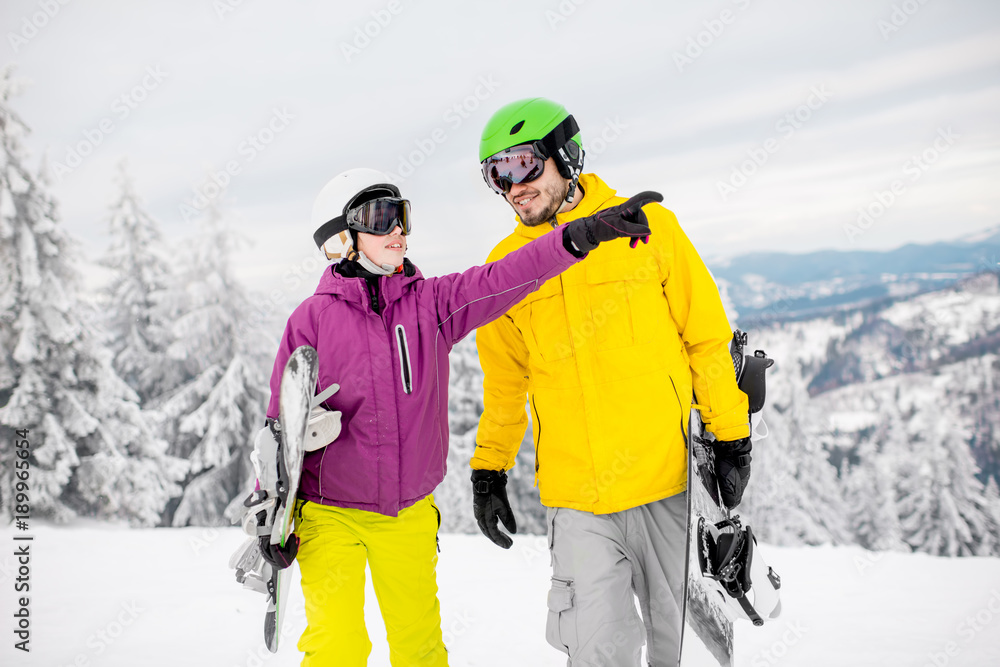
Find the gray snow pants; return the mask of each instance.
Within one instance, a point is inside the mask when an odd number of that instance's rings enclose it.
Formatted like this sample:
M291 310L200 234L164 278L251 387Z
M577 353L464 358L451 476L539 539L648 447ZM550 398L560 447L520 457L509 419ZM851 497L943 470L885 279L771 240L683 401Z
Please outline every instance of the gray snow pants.
M548 595L547 642L568 655L567 667L636 667L640 665L642 647L645 635L648 663L651 667L677 667L682 618L686 544L686 492L665 499L617 513L600 515L564 508L549 508L547 512L548 536L553 568L552 585ZM636 611L634 595L638 597L642 618L642 625Z

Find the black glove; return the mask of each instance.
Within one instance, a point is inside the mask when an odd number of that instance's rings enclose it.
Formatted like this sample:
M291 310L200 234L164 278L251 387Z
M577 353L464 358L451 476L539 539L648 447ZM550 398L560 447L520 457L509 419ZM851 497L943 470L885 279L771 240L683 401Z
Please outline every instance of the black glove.
M498 529L498 518L510 533L516 533L516 521L508 501L505 488L507 477L504 471L486 470L472 470L474 515L483 534L500 547L507 549L511 547L512 541L510 537Z
M566 233L577 248L584 253L595 249L599 243L623 237L631 237L630 247L635 248L640 238L646 244L651 231L646 217L641 207L652 202L662 202L663 196L656 192L646 191L634 196L624 203L599 211L593 215L567 223Z
M265 535L258 538L261 552L264 559L275 568L280 570L289 567L294 560L297 554L300 540L298 536L292 533L286 539L284 548L277 544L270 544L270 536Z
M728 509L733 509L741 502L743 493L749 481L752 443L749 437L734 441L720 441L715 443L715 468L722 501Z

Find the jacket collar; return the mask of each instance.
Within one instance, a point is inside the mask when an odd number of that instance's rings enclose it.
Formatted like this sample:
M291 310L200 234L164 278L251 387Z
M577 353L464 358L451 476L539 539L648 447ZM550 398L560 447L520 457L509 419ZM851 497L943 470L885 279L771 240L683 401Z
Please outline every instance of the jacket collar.
M345 299L367 301L367 295L364 283L360 278L375 277L354 262L343 260L338 264L332 264L325 269L315 291L316 295L324 294L338 296ZM387 302L396 299L410 283L423 279L421 272L408 258L404 258L404 272L390 276L378 276L380 291Z
M590 173L580 175L579 186L584 191L584 197L571 211L556 214L556 221L558 225L596 213L611 199L616 196L616 191L612 189L601 179L596 174ZM515 233L530 239L537 239L554 228L550 225L546 224L530 227L523 224L516 215L517 225Z

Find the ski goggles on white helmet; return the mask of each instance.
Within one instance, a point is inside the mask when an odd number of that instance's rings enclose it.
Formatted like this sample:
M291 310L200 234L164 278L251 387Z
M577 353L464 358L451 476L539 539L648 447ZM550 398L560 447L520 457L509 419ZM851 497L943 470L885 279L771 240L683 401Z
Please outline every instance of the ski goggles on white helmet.
M538 154L533 145L527 144L509 148L499 152L482 161L482 171L484 178L491 189L499 194L504 194L510 191L513 184L530 182L541 176L544 171L545 160Z
M377 235L389 235L398 224L403 235L407 235L411 232L410 211L410 202L406 199L395 197L384 197L365 202L348 210L345 216L345 221L348 228L359 232Z

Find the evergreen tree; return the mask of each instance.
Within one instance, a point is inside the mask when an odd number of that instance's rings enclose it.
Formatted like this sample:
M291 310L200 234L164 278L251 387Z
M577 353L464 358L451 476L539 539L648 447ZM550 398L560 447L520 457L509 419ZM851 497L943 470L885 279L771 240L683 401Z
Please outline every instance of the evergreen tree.
M475 439L479 416L483 409L482 371L479 366L474 333L454 346L449 356L449 427L450 433L446 477L434 491L435 501L442 513L442 531L456 533L479 533L472 511L471 470L469 463L475 448Z
M898 471L897 498L904 540L915 550L942 556L996 555L996 538L991 506L983 485L976 477L977 469L967 442L968 434L957 425L928 416L930 409L911 420L911 448L909 457L901 459Z
M472 513L471 469L469 464L475 450L479 418L483 410L483 373L479 365L474 333L458 343L450 352L449 409L450 439L446 478L434 493L437 504L442 510L442 530L447 532L478 533L479 529ZM546 534L545 509L541 504L538 490L534 483L534 452L531 427L529 423L513 468L508 472L507 495L517 521L518 534Z
M830 463L820 438L812 431L816 420L810 410L806 379L802 376L793 356L773 344L776 332L760 330L751 342L752 347L766 350L777 362L767 374L767 402L762 412L764 437L752 433L753 447L752 475L740 509L762 541L774 544L836 544L850 541L850 534L845 524L846 511L836 468Z
M159 300L155 320L169 324L170 342L165 353L182 382L155 402L157 419L171 443L171 453L188 461L190 468L181 502L164 518L172 525L228 525L227 508L241 500L253 475L249 460L253 434L262 426L269 392L268 382L277 342L260 327L244 325L251 312L251 298L231 270L231 255L236 249L236 237L228 230L217 207L210 208L200 236L187 243L181 255L188 259L175 280Z
M471 430L477 429L479 418L483 410L483 373L480 366L475 342L476 334L473 332L454 346L449 356L450 373L449 388L449 429L452 434L462 435Z
M169 497L179 491L174 482L184 475L184 463L165 455L166 443L156 436L139 408L137 395L113 372L110 352L101 345L101 338L76 290L79 279L70 250L73 242L59 224L56 207L45 185L25 168L21 140L28 129L9 107L14 88L9 70L0 77L0 274L5 281L0 312L0 432L4 442L12 442L15 430L27 430L31 446L31 514L65 520L75 514L124 519L140 525L154 524ZM12 509L13 447L0 448L0 508L9 515Z
M909 547L903 540L896 501L895 472L888 457L880 453L874 443L882 441L889 428L884 421L877 437L863 444L859 452L859 463L842 473L848 522L858 543L868 549L878 551L910 551Z
M987 533L987 540L989 544L983 546L990 549L993 554L1000 554L1000 489L994 477L990 477L985 485L984 494L986 501L989 526Z
M143 404L175 381L164 375L162 330L153 319L154 299L165 289L169 274L169 266L158 252L163 243L158 224L142 207L123 160L119 173L119 195L111 211L109 224L112 243L102 263L114 272L104 294L106 327L113 334L109 343L114 355L114 369L138 394Z

